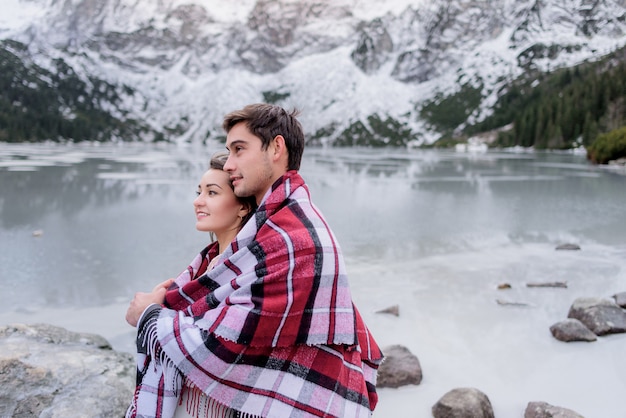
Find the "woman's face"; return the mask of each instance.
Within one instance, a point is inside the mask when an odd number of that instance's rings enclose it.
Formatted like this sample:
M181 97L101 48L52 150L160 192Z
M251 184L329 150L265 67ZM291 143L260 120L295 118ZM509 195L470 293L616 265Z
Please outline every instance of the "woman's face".
M197 230L202 231L215 233L218 238L221 234L228 233L237 232L241 226L241 217L246 215L247 211L241 203L237 199L230 184L229 178L229 174L219 169L210 169L204 173L198 186L198 197L193 201L197 221L196 226Z

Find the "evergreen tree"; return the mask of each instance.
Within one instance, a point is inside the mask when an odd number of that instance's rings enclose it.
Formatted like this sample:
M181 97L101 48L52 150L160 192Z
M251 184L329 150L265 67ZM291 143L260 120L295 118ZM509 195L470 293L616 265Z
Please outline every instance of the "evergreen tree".
M573 146L581 139L584 146L590 145L598 134L626 124L626 48L623 48L597 62L583 64L567 69L556 70L549 74L529 73L517 80L497 101L492 115L476 125L466 127L465 135L475 134L485 130L490 130L513 123L514 127L511 135L499 136L510 145L535 146L539 148L560 148ZM500 141L498 145L506 145Z
M116 108L121 100L118 90L123 90L124 94L133 95L132 89L125 87L115 87L104 81L91 78L82 80L65 61L58 59L54 61L55 71L51 72L32 63L24 45L17 42L4 40L0 42L0 141L14 142L51 140L55 141L64 140L82 141L87 140L108 140L113 134L129 140L139 139L142 132L152 131L148 126L133 120L122 120L108 112L104 108Z

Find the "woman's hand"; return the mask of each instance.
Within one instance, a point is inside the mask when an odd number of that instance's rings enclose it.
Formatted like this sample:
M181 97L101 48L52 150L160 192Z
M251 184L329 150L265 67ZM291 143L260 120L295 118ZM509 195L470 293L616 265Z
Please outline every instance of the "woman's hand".
M130 304L126 314L126 320L131 326L136 327L140 317L146 308L153 303L160 304L164 303L165 294L167 290L175 280L171 278L157 285L150 293L138 292L135 295Z

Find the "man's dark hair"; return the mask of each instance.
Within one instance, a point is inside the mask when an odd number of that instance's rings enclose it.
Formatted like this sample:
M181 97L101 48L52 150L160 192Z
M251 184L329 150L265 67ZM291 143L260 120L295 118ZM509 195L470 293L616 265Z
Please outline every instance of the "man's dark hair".
M300 112L295 109L289 112L279 106L269 104L259 103L245 106L243 109L231 112L224 117L223 128L227 134L237 123L244 122L251 133L260 138L262 142L262 149L267 149L270 143L277 135L283 135L288 152L288 170L299 170L304 148L304 135L302 127L300 123L296 118Z

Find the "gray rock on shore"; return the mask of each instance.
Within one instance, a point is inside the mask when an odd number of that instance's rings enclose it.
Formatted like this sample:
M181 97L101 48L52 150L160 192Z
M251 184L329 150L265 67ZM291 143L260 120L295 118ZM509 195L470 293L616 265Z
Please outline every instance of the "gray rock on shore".
M397 388L401 386L413 384L417 385L421 383L422 377L422 371L420 363L417 357L409 351L409 349L401 345L392 345L382 350L385 356L385 358L378 371L377 382L377 387L382 388L386 387L393 388Z
M490 400L484 393L477 389L473 388L456 388L446 393L432 408L432 413L434 418L464 418L468 417L477 418L495 418Z
M124 415L132 397L135 381L135 363L131 354L114 351L104 338L95 334L71 332L65 329L45 324L30 325L14 324L0 327L0 417L99 418L120 417Z
M626 292L621 292L614 295L613 296L614 300L615 298L615 303L622 308L626 308Z
M579 320L574 318L569 318L552 325L550 328L552 335L558 340L566 342L581 341L592 342L597 340L597 336Z
M572 251L581 250L581 248L578 244L570 243L559 244L555 249L558 250L567 250Z
M569 409L555 406L549 404L545 402L529 402L526 409L524 414L524 418L585 418L576 412Z
M626 312L621 307L611 300L599 298L578 298L572 304L569 311L568 318L574 318L580 321L595 334L599 336L616 333L622 333L626 332Z

